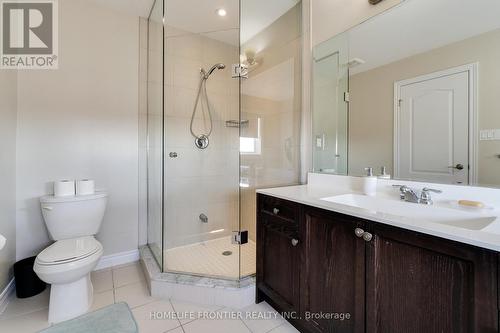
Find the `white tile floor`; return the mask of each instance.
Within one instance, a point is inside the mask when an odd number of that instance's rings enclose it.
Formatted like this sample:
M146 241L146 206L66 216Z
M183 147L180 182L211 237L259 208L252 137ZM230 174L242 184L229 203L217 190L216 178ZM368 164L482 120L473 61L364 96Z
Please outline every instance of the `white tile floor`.
M248 276L256 273L256 244L251 240L246 244L240 246L231 243L231 237L229 236L203 242L170 249L164 252L164 261L165 267L168 271L199 274L204 276L221 277L239 279L241 269L241 276ZM231 255L225 257L222 253L225 251L232 251Z
M181 302L174 299L168 300L159 300L150 296L141 267L138 263L122 266L91 273L95 292L93 310L118 302L124 302L128 303L138 324L140 333L248 333L292 333L298 331L277 314L268 304L264 303L253 305L239 312L226 308ZM31 333L36 332L48 326L47 319L48 311L49 289L41 294L28 299L13 299L0 317L0 332ZM253 318L262 318L264 314L268 319L248 319L250 313ZM150 318L156 315L156 319Z

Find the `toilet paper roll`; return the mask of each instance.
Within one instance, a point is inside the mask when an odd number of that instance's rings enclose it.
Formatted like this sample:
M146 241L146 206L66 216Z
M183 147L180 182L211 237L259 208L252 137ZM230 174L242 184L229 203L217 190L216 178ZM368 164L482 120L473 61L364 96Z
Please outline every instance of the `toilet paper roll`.
M84 179L82 180L78 180L76 184L76 194L79 195L91 195L95 193L95 182L92 180L88 179Z
M75 181L73 180L60 180L54 182L54 196L58 197L67 196L74 196L75 194Z

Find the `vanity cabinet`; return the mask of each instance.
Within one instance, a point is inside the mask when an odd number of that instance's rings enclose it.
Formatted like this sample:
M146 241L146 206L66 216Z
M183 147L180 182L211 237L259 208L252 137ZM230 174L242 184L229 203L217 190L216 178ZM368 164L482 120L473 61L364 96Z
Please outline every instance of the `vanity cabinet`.
M300 237L302 241L300 271L301 286L300 299L300 312L303 318L309 318L302 323L312 332L364 332L364 300L365 246L364 242L354 235L354 230L365 227L363 222L347 218L343 215L333 213L310 207L304 206L302 216L300 228ZM321 316L315 317L309 315L323 313L349 313L351 318L343 320L334 320L330 318Z
M494 252L472 247L462 244L418 233L373 223L368 229L373 235L373 239L366 243L366 332L392 332L498 332L498 306L496 297L497 293L497 258Z
M258 193L258 206L257 301L266 300L279 311L297 313L297 317L290 320L301 332L398 332L498 332L498 253L431 236L263 195ZM287 207L286 212L293 212L293 218L279 216L280 207ZM291 241L295 239L299 241L294 247ZM269 205L278 207L275 211Z
M299 307L299 265L300 259L298 227L299 214L297 205L271 197L262 197L258 202L258 208L257 243L257 264L259 268L257 272L257 287L260 292L257 297L259 301L264 300L264 295L270 297L266 300L284 311L293 311Z

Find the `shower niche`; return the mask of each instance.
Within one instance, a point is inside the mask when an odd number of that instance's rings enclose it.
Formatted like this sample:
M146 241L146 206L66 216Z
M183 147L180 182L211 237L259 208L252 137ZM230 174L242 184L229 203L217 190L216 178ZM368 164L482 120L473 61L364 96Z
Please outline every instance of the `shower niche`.
M156 0L148 20L147 71L147 193L148 247L160 272L165 274L239 282L255 274L256 260L255 227L256 221L255 192L256 188L296 184L300 181L300 138L302 62L301 58L302 40L301 28L302 6L300 1L292 0L272 3L262 0L225 0L221 1L175 0ZM226 16L220 16L221 8L225 10Z

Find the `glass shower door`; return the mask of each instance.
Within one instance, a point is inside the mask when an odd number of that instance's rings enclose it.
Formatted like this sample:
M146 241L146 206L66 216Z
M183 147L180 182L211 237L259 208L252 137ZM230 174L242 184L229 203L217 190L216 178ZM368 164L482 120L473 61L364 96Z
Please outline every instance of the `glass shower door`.
M201 5L199 1L189 0L193 5L179 6L179 1L165 0L165 76L164 80L165 102L165 123L164 222L164 271L177 273L237 280L239 276L239 246L230 242L233 231L239 231L239 79L231 76L232 65L239 63L239 0L231 0L224 3L227 14L224 18L216 15L217 3L208 1ZM181 8L189 8L189 13L183 13ZM193 17L199 18L195 23Z
M240 277L256 274L256 190L260 188L300 184L300 136L302 100L302 2L295 0L282 1L278 4L265 0L241 0L240 57L245 78L241 79L240 178L240 217L241 229L249 232L249 242L241 246Z

